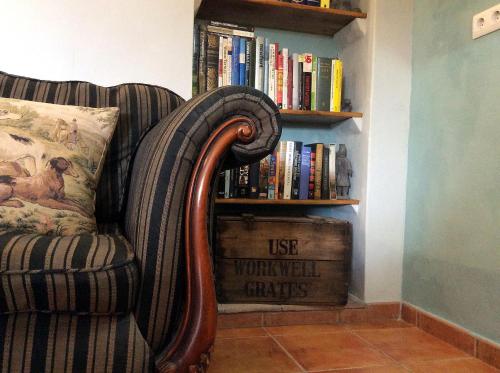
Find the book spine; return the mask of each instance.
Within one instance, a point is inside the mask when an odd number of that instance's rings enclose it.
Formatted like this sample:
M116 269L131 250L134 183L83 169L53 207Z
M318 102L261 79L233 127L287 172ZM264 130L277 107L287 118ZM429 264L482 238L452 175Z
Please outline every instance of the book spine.
M317 57L313 55L312 67L311 80L311 110L315 111L316 109L317 111Z
M269 54L270 50L269 39L265 38L264 41L264 62L263 83L263 90L266 95L270 94L269 93L269 67L270 69L269 60Z
M289 57L288 62L288 74L287 95L287 105L288 105L286 109L292 109L293 93L293 61L291 57Z
M294 144L293 172L292 175L292 192L291 199L299 199L300 188L301 168L301 157L302 153L303 143L296 141Z
M323 8L330 8L330 0L321 0L320 5Z
M276 102L278 107L281 108L283 107L283 89L284 67L284 57L282 53L279 53L278 61L277 74L277 98Z
M309 181L311 162L311 147L307 146L303 146L302 149L301 159L300 174L299 198L299 199L304 200L308 200Z
M277 176L277 181L278 199L284 199L285 172L286 166L286 159L287 141L280 141L279 157L277 159L277 168L276 172Z
M237 188L236 183L238 178L237 177L237 170L234 168L233 167L230 171L230 180L229 185L230 183L229 190L229 198L236 198L237 196Z
M299 103L298 105L300 110L304 110L303 99L304 86L303 71L303 62L299 61L298 68L298 97Z
M263 91L264 57L264 37L256 37L256 53L255 60L256 58L255 74L255 78L254 85L256 89Z
M238 168L238 197L241 198L248 198L249 196L250 187L249 182L249 176L250 166L248 165L244 165Z
M226 41L227 41L226 46L226 62L225 81L226 79L225 85L231 85L232 83L232 58L233 60L232 51L232 45L233 41L232 37L228 37Z
M217 198L225 198L225 171L220 171L218 175L217 182Z
M297 53L293 53L292 56L292 109L294 110L298 110L299 108L299 81L298 77L299 71L299 60L298 56L299 56Z
M207 76L206 78L207 65L206 61L207 55L207 30L206 25L202 24L200 26L200 50L199 55L198 78L198 85L200 94L206 92L207 84Z
M317 110L322 111L329 111L330 109L331 80L331 58L318 58L317 67L317 89L316 96L317 106Z
M260 161L259 170L259 198L262 199L267 199L268 197L268 180L270 167L270 163L271 155L268 155Z
M246 46L247 42L244 38L240 38L239 53L239 78L238 85L246 85L246 65L248 61L247 62L246 55Z
M309 176L308 195L308 199L314 199L314 194L315 176L316 156L316 145L311 145L310 160L310 171Z
M307 0L307 5L312 6L314 6L319 7L320 5L320 0Z
M234 36L232 42L232 52L231 81L231 85L238 85L239 83L239 62L240 56L239 51L240 43L240 39L238 36Z
M195 22L193 33L193 52L192 75L192 97L198 95L199 91L198 75L199 59L199 47L200 49L199 42L199 25Z
M225 170L224 172L225 176L224 187L224 198L230 198L231 174L231 170Z
M247 48L247 55L250 62L249 66L247 66L247 77L248 85L254 88L255 88L255 83L256 61L256 40L254 39L250 39L247 43L248 47Z
M282 108L287 110L288 106L288 65L289 55L288 50L287 48L283 48L282 53L282 73L283 77L282 88Z
M207 30L214 33L230 36L235 36L248 38L252 38L255 36L253 31L247 31L229 28L216 26L208 25Z
M335 94L334 107L334 111L340 112L341 110L341 99L342 91L343 69L343 64L341 60L337 60L336 63L336 71L335 88L334 90Z
M323 159L323 144L317 144L316 149L315 173L314 182L314 199L321 199L321 189L322 181Z
M335 199L337 198L336 187L336 144L330 144L329 147L329 193L330 191L329 199Z
M272 200L277 198L276 197L276 184L277 156L277 152L275 149L271 155L270 153L269 163L268 184L268 189L267 198Z
M294 145L295 145L293 141L286 141L285 167L284 172L284 184L283 199L287 199L287 200L291 199L292 191L293 174L294 152Z
M255 27L249 26L244 26L236 24L226 22L214 21L212 20L208 22L210 26L227 28L237 30L243 31L254 32Z
M303 110L311 110L311 89L312 67L312 54L307 53L304 54L303 73Z
M253 162L249 167L249 197L253 199L255 199L259 198L259 178L260 162Z
M325 145L323 149L322 170L321 191L321 199L329 199L330 197L329 182L329 147Z
M207 35L207 91L217 88L218 84L219 56L219 36L216 34L208 32Z
M269 47L269 80L268 95L275 103L276 101L275 85L276 65L276 44L272 43L271 43Z
M220 87L224 85L223 74L223 70L224 50L224 46L225 40L223 36L219 36L219 45L218 66L218 87Z

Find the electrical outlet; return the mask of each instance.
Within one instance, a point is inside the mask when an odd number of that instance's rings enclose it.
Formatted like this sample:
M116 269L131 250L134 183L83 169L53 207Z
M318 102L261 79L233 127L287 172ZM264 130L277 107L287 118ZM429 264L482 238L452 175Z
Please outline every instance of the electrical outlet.
M500 4L499 4L473 16L472 25L472 38L475 39L500 29Z

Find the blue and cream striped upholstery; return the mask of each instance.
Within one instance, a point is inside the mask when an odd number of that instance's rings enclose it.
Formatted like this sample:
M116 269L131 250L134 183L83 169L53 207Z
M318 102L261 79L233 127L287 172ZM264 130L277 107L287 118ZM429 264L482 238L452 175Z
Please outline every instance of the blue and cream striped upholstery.
M10 232L0 235L0 314L31 311L50 312L69 312L79 314L125 314L135 305L137 282L137 271L131 246L122 235L99 235L85 234L73 236L50 236Z
M139 331L133 316L87 316L64 314L18 313L0 317L0 371L11 373L23 372L44 373L102 373L142 373L153 372L154 366L154 360L151 350Z
M144 133L181 104L184 100L174 93L162 87L143 84L124 84L111 87L101 87L87 82L73 81L62 82L31 79L8 74L0 71L0 97L4 97L66 105L74 105L90 107L119 107L120 114L116 129L107 154L98 188L96 194L96 218L99 223L112 223L118 221L121 217L131 157Z
M258 133L257 140L248 145L234 145L232 151L232 155L235 161L248 162L262 158L274 149L281 133L279 122L279 114L275 105L268 97L259 91L248 87L224 87L198 96L182 105L150 131L141 142L133 167L128 203L126 211L125 234L135 248L142 275L142 279L138 293L136 316L139 327L155 351L171 338L177 325L176 317L182 304L180 297L182 293L176 278L184 275L178 264L183 240L183 214L186 189L192 168L204 143L215 128L227 119L237 115L244 115L253 119Z

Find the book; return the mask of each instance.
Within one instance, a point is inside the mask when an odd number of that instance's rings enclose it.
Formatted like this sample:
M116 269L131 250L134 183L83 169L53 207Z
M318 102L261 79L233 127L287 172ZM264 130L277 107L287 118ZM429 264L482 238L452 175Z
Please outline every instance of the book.
M206 45L207 52L206 65L207 63L207 72L206 74L207 78L206 87L207 91L212 90L218 87L219 56L219 35L213 33L207 32L207 47Z
M311 83L311 110L315 111L317 108L316 94L317 88L317 56L313 56L312 64Z
M317 57L317 73L316 94L317 110L322 111L330 111L330 102L331 80L331 64L332 58Z
M275 103L276 101L276 89L275 85L276 67L277 69L276 62L276 44L272 42L269 46L269 79L268 77L269 84L268 91L268 95Z
M331 111L337 112L341 111L341 102L342 80L343 68L341 59L333 59L332 61L331 80L332 78L331 87L330 110Z
M320 0L320 6L323 8L330 8L330 0Z
M310 149L310 169L309 176L308 195L308 199L314 199L314 194L315 176L316 154L316 146L314 145L307 145Z
M230 198L231 180L231 170L225 170L224 173L225 177L224 182L224 198Z
M223 77L224 79L223 70L224 50L224 46L225 40L223 36L219 36L219 51L218 60L219 58L218 65L218 87L224 86L224 82Z
M278 193L277 199L284 199L284 195L285 177L286 162L287 142L285 141L279 141L279 151L277 155L276 178L277 185L276 189Z
M293 74L293 64L292 59L293 58L289 57L288 62L288 73L287 94L287 105L286 109L292 109L293 93L293 78L292 80Z
M259 166L259 193L258 197L261 199L267 199L268 197L268 183L270 164L271 155L268 155L260 161Z
M250 185L249 180L250 170L250 166L248 165L243 165L238 168L238 176L237 174L238 180L237 184L238 186L238 190L237 192L238 198L248 198L250 193Z
M287 48L283 48L282 51L281 59L280 63L282 63L282 68L281 66L282 72L282 108L287 110L288 106L288 59L289 55L288 50Z
M225 38L224 49L225 47L224 60L224 73L223 71L224 77L224 85L231 85L232 79L232 37L227 37L229 38Z
M313 162L314 164L314 174L313 191L312 195L313 199L321 199L322 172L323 170L323 162L324 144L320 143L315 143L307 145L311 147L311 175L313 172ZM309 190L309 196L311 196L311 184ZM314 161L312 160L314 156Z
M321 174L321 199L329 199L330 197L329 182L329 147L325 145L323 147L322 169Z
M255 58L256 62L255 67L255 74L254 87L259 90L263 91L264 81L264 69L265 57L264 48L265 42L263 37L260 36L256 38L256 49Z
M287 199L287 200L291 199L292 191L293 170L294 156L294 149L295 145L294 141L286 141L285 166L280 169L284 169L283 186L283 199Z
M277 192L276 187L277 183L276 179L277 161L277 153L276 148L270 155L269 161L268 184L268 189L267 198L272 200L277 198Z
M304 89L303 82L304 81L303 76L303 58L301 54L299 58L298 69L298 97L299 102L298 106L300 110L304 110L303 101L303 93Z
M246 85L246 68L247 60L246 47L247 43L245 39L240 37L239 42L239 80L238 84L243 86Z
M200 46L198 62L198 92L201 94L206 92L207 84L206 86L207 80L206 73L207 69L207 65L206 61L207 55L207 25L203 23L199 25L199 42Z
M240 66L239 68L240 60L240 51L239 53L240 45L240 37L236 36L234 36L232 42L232 54L231 75L231 85L238 85L239 83L239 78Z
M265 37L264 42L264 69L263 86L263 90L266 95L268 95L269 91L269 69L270 65L269 62L269 56L270 48L269 39Z
M329 199L337 199L336 186L336 144L332 143L334 144L329 144L329 190L330 194L328 198Z
M299 61L298 54L293 52L292 57L292 72L293 70L292 79L292 109L294 110L298 110L299 108Z
M217 198L225 198L225 171L219 171L217 179Z
M210 22L209 20L209 25L215 27L219 27L226 28L234 30L246 31L250 32L254 32L255 28L252 26L245 26L226 22L216 21L211 20Z
M303 68L303 72L302 76L303 80L302 84L303 86L303 110L311 110L311 94L312 72L312 53L305 53L304 56Z
M246 73L246 77L247 85L255 88L255 82L256 60L256 39L249 39L247 42L247 55L246 62L247 60Z
M284 57L282 53L279 53L278 60L277 71L276 98L276 103L278 107L278 108L282 108L283 98L283 68L284 66L283 61L283 57Z
M199 24L194 22L193 39L193 50L192 73L192 97L196 96L199 92L198 81L198 75L199 53Z
M293 165L292 180L292 188L291 199L299 199L300 186L301 170L301 157L302 153L303 143L295 140L294 145Z
M299 198L299 199L304 200L308 200L309 181L311 162L311 146L303 146L302 149L301 159L300 174Z
M307 0L307 5L312 6L314 6L319 7L320 5L320 0Z
M238 29L226 27L216 26L210 24L206 27L207 31L219 34L221 34L229 36L236 36L240 37L253 38L255 35L253 31L249 31Z
M260 162L255 162L249 165L249 197L255 199L259 198L259 182Z

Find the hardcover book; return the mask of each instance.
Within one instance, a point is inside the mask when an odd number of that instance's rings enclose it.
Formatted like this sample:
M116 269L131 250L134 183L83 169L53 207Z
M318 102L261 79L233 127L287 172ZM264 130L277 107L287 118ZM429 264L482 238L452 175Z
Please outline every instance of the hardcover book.
M277 66L276 65L276 44L272 42L269 46L269 76L268 81L269 85L268 90L268 96L275 102L276 102L275 79Z
M303 110L311 110L311 95L312 73L312 53L304 53L303 74L302 73L303 80Z
M341 102L342 80L343 71L342 61L339 59L333 59L332 62L332 70L331 74L332 78L331 88L332 86L331 95L331 101L330 110L336 112L341 111Z
M283 47L282 52L282 60L281 58L282 64L282 72L283 76L282 87L282 108L287 110L288 106L288 53L288 49Z
M240 59L240 37L236 36L234 36L232 42L232 58L231 85L239 85Z
M316 91L317 110L322 111L330 111L330 103L331 81L331 72L332 58L317 57L317 87Z
M271 155L268 155L260 161L259 172L259 198L262 199L267 199L268 197L268 181Z
M288 93L287 101L288 107L287 105L286 109L292 109L293 93L293 78L292 80L293 74L293 64L292 59L293 58L289 57L288 66L288 76L287 95Z
M206 60L207 56L207 28L206 24L200 24L199 40L200 46L199 56L198 73L198 89L200 94L206 92L207 88L207 78L206 74L207 70L207 64Z
M329 199L337 199L336 186L336 144L329 144L329 193L330 191Z
M277 183L276 179L277 161L277 153L276 148L271 155L270 153L269 164L268 185L268 189L267 198L272 200L277 198L277 192L276 187Z
M278 184L276 189L278 190L278 199L284 199L285 174L286 164L287 141L279 141L279 153L277 159L277 164L276 175Z
M247 85L252 87L255 88L255 82L256 60L256 43L255 39L251 39L247 41L247 64L246 69Z
M329 147L325 145L324 144L323 150L322 169L321 176L322 174L321 185L321 199L329 199L330 197L329 182Z
M206 90L212 90L218 87L219 56L219 35L212 33L208 32L207 35L207 83Z
M219 36L219 53L218 60L219 58L218 65L218 87L220 87L224 85L224 79L223 81L224 75L223 76L224 70L224 46L225 40L223 36Z
M256 38L256 53L255 57L256 61L255 68L255 74L254 87L259 90L263 91L264 83L264 67L265 59L264 46L265 42L263 37L260 36Z
M312 144L308 144L311 148L311 172L312 174L313 157L314 153L314 172L313 195L313 199L321 199L321 192L323 164L324 144L320 143L316 143Z
M313 55L312 71L311 78L311 110L315 111L316 109L317 111L317 99L316 101L317 94L316 96L317 88L317 57Z
M308 200L309 183L311 163L311 146L303 146L302 149L301 159L300 174L299 198L299 199L304 200Z
M286 153L285 157L284 180L284 186L283 199L287 199L287 200L291 199L292 193L293 172L294 156L294 149L295 145L294 141L286 141Z
M316 158L316 146L313 144L308 146L310 149L310 169L309 176L308 195L308 199L314 199L315 174Z
M293 72L292 87L292 109L294 110L298 110L299 108L299 56L297 53L293 53L292 56L292 68Z
M279 108L283 108L283 86L284 64L284 57L282 53L279 53L277 71L277 98L276 103Z
M263 90L265 94L270 96L269 93L269 73L270 69L269 58L270 47L268 38L264 38L264 69L263 86Z
M293 162L292 185L292 192L291 199L299 199L300 188L301 170L301 160L303 144L302 142L296 141L294 144L294 157Z
M247 52L246 50L247 46L247 42L244 38L240 38L239 51L239 80L238 84L243 86L246 85L247 56Z

